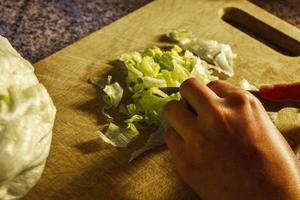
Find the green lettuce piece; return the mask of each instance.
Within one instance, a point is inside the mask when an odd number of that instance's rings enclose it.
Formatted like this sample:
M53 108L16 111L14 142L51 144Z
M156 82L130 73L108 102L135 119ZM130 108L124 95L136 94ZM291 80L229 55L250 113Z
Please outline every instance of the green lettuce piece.
M138 129L137 130L137 126L139 128L142 128L143 127L141 123L144 122L144 117L141 115L136 114L132 116L128 119L123 122L127 123L127 129L128 129L133 132L139 133Z
M173 77L178 81L181 83L185 80L189 78L189 74L190 74L188 70L185 68L184 67L184 66L179 64L175 62L173 62L174 66L174 68L171 74L172 76Z
M180 85L180 81L176 80L176 78L172 76L172 72L167 70L163 70L159 73L158 78L162 79L166 81L167 87L179 87Z
M107 78L97 77L91 77L89 80L90 83L103 90L104 94L103 99L106 105L104 105L101 111L102 114L106 117L108 122L112 122L114 120L112 116L107 113L107 109L108 110L112 107L118 107L118 106L122 99L123 93L123 89L119 84L118 82L112 83L111 84L112 76L109 75Z
M124 121L127 123L131 123L140 122L144 120L143 116L141 115L136 114L132 116L128 119Z
M191 42L195 37L193 33L191 31L183 29L177 29L167 34L167 36L177 42L179 42L183 44Z
M126 107L130 116L136 115L137 113L137 109L135 104L128 104Z
M128 54L123 54L120 59L124 64L126 68L127 75L126 80L129 84L132 83L136 83L139 78L143 77L143 73L135 67L139 63L141 62L142 58L140 54L141 53L135 52L134 53Z
M118 82L114 82L116 83L106 85L103 90L103 91L105 94L103 98L104 98L105 103L106 103L115 107L119 107L118 106L121 101L123 94L123 89L119 84Z
M97 87L101 89L103 89L103 88L108 82L109 81L108 78L96 77L92 77L89 79L89 83L90 83Z
M142 72L144 76L156 77L160 69L160 67L158 63L156 63L152 57L146 56L147 57L143 57L141 62L136 65L136 68Z
M131 124L126 128L122 128L113 123L110 123L107 129L104 133L100 131L98 132L100 137L103 141L112 145L116 147L124 148L125 147L132 141L132 139L138 135L138 132L133 123L129 123Z
M159 59L160 61L162 54L163 56L163 52L160 48L156 47L151 47L153 48L149 48L142 52L141 55L143 57L144 57L148 56L153 58L156 63L159 63Z
M173 100L180 100L180 96L179 93L173 94L169 96L157 88L152 88L150 89L145 91L141 94L141 98L136 101L137 110L144 115L145 121L148 124L153 124L159 126L162 120L162 110L165 104L170 101Z
M131 135L135 136L134 137L139 134L139 132L134 123L130 122L128 122L127 125L126 130L131 133ZM132 137L131 139L133 139Z
M142 84L143 88L147 88L147 89L155 87L167 87L167 83L166 80L159 78L157 78L146 76L142 78L143 82Z

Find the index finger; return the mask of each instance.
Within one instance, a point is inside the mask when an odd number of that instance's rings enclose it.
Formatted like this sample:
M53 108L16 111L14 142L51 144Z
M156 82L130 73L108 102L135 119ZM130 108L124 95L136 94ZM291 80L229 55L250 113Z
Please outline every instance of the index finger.
M174 100L169 102L164 106L164 108L163 113L166 119L169 123L176 131L181 136L183 140L188 140L189 138L193 138L193 136L191 133L191 127L195 126L196 123L197 125L196 116L181 103L178 101Z
M216 95L218 94L215 93L205 85L201 84L198 80L194 78L191 78L186 80L181 84L180 88L180 92L183 97L194 109L197 113L201 113L206 110L207 110L208 106L214 104L217 100L221 99Z

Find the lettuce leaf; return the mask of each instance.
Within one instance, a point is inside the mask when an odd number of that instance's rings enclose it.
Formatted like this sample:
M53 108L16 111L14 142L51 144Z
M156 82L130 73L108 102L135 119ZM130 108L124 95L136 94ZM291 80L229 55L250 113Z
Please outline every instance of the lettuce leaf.
M118 107L118 106L122 99L123 95L123 89L118 82L112 83L111 84L112 76L109 75L107 78L97 77L91 77L89 80L90 83L94 85L100 89L104 92L103 99L103 100L105 103L105 104L102 109L101 112L107 119L108 122L110 122L114 121L114 118L106 112L109 109L113 107Z
M99 136L103 141L116 147L124 148L125 147L132 141L132 139L138 135L138 132L133 123L129 123L131 124L126 128L122 128L113 123L110 123L105 133L99 131Z
M111 105L115 107L119 107L118 106L122 99L123 93L123 89L119 84L118 82L114 82L116 83L106 85L103 90L104 94L105 93L104 97L103 97L106 104Z
M220 43L214 40L201 40L195 37L193 33L184 29L178 29L174 30L167 35L168 37L178 43L178 45L184 49L192 52L210 64L215 65L211 68L221 73L222 73L231 78L234 74L233 65L233 61L236 57L236 54L233 53L229 45Z
M172 100L177 100L181 99L179 93L173 94L169 96L157 88L152 88L148 90L146 90L142 93L140 98L136 100L136 105L137 109L140 114L144 115L145 122L150 125L154 125L159 126L162 120L162 110L164 105L168 102Z

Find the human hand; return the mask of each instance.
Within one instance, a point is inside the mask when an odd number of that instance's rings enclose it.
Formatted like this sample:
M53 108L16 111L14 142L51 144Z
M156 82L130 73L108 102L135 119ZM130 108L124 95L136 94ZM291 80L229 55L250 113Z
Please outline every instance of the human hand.
M263 98L271 100L275 100L282 101L289 100L300 101L300 81L299 83L287 84L279 84L262 86L260 89L260 94Z
M205 200L216 199L229 200L238 199L286 199L300 199L300 170L296 159L291 149L269 118L260 102L248 92L221 81L215 81L206 86L200 84L197 80L192 78L184 82L179 89L188 106L178 101L171 101L165 106L164 114L171 127L165 132L165 139L178 171L184 181L192 187L197 194Z

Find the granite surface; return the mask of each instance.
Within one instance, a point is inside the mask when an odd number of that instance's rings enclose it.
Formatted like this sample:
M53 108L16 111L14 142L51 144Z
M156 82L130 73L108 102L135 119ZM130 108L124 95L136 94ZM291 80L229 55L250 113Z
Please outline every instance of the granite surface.
M0 0L0 35L7 37L16 49L27 59L33 63L51 54L96 30L139 8L153 0L61 0L49 0L45 1L37 0ZM300 27L300 0L252 0L252 2L292 24Z

